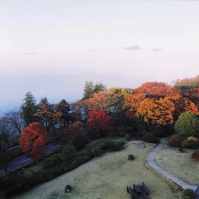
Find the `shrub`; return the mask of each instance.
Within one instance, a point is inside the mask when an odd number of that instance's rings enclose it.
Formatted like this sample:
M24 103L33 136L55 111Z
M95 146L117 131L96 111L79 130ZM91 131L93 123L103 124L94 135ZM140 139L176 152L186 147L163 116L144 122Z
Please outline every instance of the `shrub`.
M133 154L129 154L128 156L128 160L134 160L135 158Z
M190 140L186 139L188 140L184 140L181 144L182 147L185 148L189 148L198 149L199 147L199 141Z
M182 199L194 199L195 196L195 192L191 189L187 189L189 188L183 190L183 195Z
M154 135L158 138L162 138L166 136L164 135L166 135L164 131L160 129L156 129L154 132Z
M72 145L67 145L63 147L62 152L64 153L65 157L66 158L63 158L68 160L75 156L76 152L76 148Z
M181 146L182 141L183 143L183 138L177 134L174 134L169 140L169 145L172 146L177 147Z
M120 141L113 141L110 145L110 149L113 151L117 151L123 149L123 143Z
M197 142L198 140L199 139L193 136L190 136L186 139L188 140Z
M184 112L186 113L182 113L179 117L175 124L175 130L176 132L185 136L195 136L199 135L199 121L197 117L194 113L188 112Z
M126 140L131 140L131 135L130 134L126 134L125 137Z
M127 130L126 129L124 126L118 126L116 130L117 132L118 137L119 136L123 136L127 134Z
M192 148L192 141L188 140L184 140L181 144L182 147L185 148Z
M143 141L151 143L158 143L158 138L153 135L154 134L149 133L147 134L145 134L142 138Z
M55 154L49 157L44 159L42 163L42 166L44 170L48 169L49 168L59 164L61 161L61 159L59 155Z
M198 160L199 160L199 151L196 151L191 154L191 155L193 159Z
M113 143L109 140L99 140L99 141L93 144L87 149L87 153L89 153L94 156L100 156L102 152L103 149L107 149L109 148L111 143Z
M73 143L73 144L77 150L80 150L84 148L84 146L88 144L89 142L88 138L86 137L88 136L82 135L77 135L74 140Z

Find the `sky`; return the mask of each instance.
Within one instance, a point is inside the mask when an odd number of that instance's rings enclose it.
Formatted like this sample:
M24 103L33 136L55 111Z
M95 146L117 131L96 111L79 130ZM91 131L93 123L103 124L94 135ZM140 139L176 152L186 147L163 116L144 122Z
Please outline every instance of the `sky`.
M138 88L142 83L153 81L165 82L172 85L177 79L199 76L199 9L199 1L169 1L119 0L74 0L0 0L0 90L1 94L0 103L0 115L22 105L26 93L31 92L39 104L41 97L46 97L50 103L57 103L64 99L69 102L77 101L82 98L84 87L86 81L101 82L108 88L113 87Z

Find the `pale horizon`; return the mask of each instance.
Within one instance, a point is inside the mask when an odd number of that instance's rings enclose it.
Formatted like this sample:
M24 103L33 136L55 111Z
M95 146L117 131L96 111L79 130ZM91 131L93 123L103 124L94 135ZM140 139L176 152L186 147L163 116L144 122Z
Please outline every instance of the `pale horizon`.
M193 77L199 75L199 22L199 5L197 1L121 1L75 1L70 0L66 1L61 0L57 1L53 0L29 1L22 0L18 1L11 0L9 1L0 1L0 24L1 28L0 37L0 90L2 94L0 106L0 114L22 105L26 92L31 92L38 103L42 97L47 97L50 103L57 103L63 99L70 102L82 99L84 86L86 81L101 82L109 88L114 87L135 88L146 82L153 81L164 82L171 84L178 79Z

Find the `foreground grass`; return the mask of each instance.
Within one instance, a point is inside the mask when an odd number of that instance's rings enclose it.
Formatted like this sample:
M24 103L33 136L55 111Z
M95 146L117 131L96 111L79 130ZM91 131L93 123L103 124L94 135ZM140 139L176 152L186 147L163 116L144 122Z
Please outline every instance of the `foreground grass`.
M154 145L147 144L145 148L139 148L134 144L141 141L132 141L127 143L124 150L117 152L109 152L105 154L101 157L95 158L72 171L58 177L50 181L37 186L25 192L12 197L10 199L33 199L37 198L42 199L81 199L115 199L130 198L130 195L126 191L126 186L133 186L133 184L141 184L143 181L150 189L150 193L149 197L152 199L175 199L173 198L180 199L181 197L181 192L173 193L167 183L163 180L144 167L143 162L145 154L149 151L153 149ZM68 194L64 193L64 189L67 184L69 184L73 187L73 191ZM128 155L132 153L135 157L135 160L131 161L128 161ZM53 193L57 193L58 196L53 196Z
M157 155L156 158L156 163L161 167L172 174L187 182L188 183L192 184L199 185L199 162L196 161L191 158L191 152L192 154L195 150L186 149L186 152L184 153L179 152L178 148L169 146L167 142L166 143L164 146Z

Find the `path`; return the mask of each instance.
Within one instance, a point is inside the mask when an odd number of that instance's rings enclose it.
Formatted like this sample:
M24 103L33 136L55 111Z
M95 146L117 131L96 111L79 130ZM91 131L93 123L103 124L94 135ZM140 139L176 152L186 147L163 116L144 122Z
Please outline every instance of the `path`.
M188 188L194 190L195 192L198 187L197 185L191 185L178 178L174 176L157 165L155 161L155 157L156 155L163 146L166 139L167 138L162 138L160 141L159 145L151 152L148 158L148 162L150 166L154 168L155 170L171 180L182 187L184 189Z

